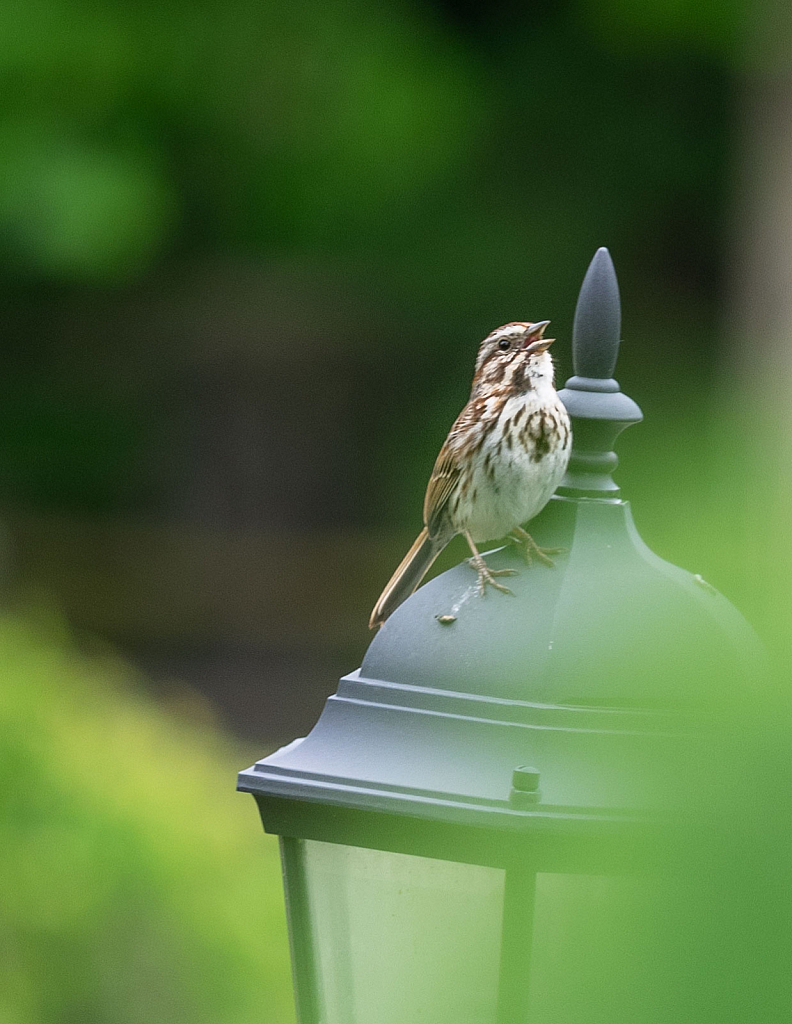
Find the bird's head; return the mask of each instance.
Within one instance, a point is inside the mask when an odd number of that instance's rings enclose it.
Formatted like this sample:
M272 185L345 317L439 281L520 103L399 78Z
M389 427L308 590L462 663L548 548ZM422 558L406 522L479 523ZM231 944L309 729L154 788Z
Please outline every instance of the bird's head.
M554 378L553 362L548 349L555 339L544 338L544 332L551 321L513 322L498 328L490 333L481 343L477 357L473 386L474 393L482 388L501 387L521 392L535 388L538 382L548 382L552 385Z

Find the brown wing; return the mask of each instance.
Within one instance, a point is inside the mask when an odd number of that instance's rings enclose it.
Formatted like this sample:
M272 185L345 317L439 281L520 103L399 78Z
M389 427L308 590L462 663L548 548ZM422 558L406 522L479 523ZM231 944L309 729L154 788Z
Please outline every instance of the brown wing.
M447 543L456 532L447 515L447 505L457 486L461 475L459 457L460 439L467 443L462 448L478 448L484 431L483 415L487 404L479 398L468 402L455 421L437 459L426 491L423 514L430 538L437 538L444 534Z
M445 443L438 456L427 489L424 502L423 517L430 537L436 537L442 533L447 533L447 527L443 522L444 515L449 498L454 491L460 476L460 470L455 458Z

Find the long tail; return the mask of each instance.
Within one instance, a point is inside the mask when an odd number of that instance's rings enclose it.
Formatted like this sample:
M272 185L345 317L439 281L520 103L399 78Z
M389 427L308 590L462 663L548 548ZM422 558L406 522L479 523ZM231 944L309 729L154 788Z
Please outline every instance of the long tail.
M397 607L413 593L436 558L446 545L447 540L430 539L427 529L424 528L405 556L381 594L371 614L369 625L372 629L382 624Z

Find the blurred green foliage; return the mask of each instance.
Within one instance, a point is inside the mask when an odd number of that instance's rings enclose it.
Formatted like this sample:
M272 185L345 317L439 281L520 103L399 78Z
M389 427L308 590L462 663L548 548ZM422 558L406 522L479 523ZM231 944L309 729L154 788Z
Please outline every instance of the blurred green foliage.
M4 951L0 966L0 1018L9 1024L38 1024L45 1021L120 1022L124 1024L289 1022L293 1019L287 943L276 841L260 830L252 800L233 794L235 774L246 756L210 728L191 725L159 709L142 694L140 682L112 658L80 656L67 636L5 617L0 623L3 681L0 691L0 759L3 781L0 810L0 931Z
M682 259L694 244L701 259L716 230L732 48L712 60L700 54L699 37L731 36L738 13L700 4L700 19L652 3L638 11L611 0L559 4L551 10L511 10L474 33L442 17L428 4L298 0L285 6L233 0L229 3L66 3L61 0L6 6L0 16L0 75L7 98L0 124L0 225L6 274L63 282L115 282L139 278L158 260L220 246L278 258L285 253L363 260L386 288L395 268L397 292L455 302L475 279L480 288L525 286L527 256L543 286L561 273L578 280L571 242L590 250L593 237L637 251L660 231L680 230ZM681 204L698 222L687 227L674 212Z
M643 51L648 46L668 44L685 48L693 48L716 57L733 61L740 51L740 33L744 32L750 19L750 8L741 0L698 0L694 3L676 1L633 4L626 0L588 0L587 9L603 35L625 47Z
M158 257L182 243L266 247L321 246L329 236L353 239L356 230L378 214L438 182L469 144L476 107L459 50L409 6L365 2L319 4L306 0L279 6L236 0L229 4L65 3L60 0L39 0L28 5L7 5L0 16L0 76L11 99L0 122L0 222L9 268L53 280L107 282L134 279Z

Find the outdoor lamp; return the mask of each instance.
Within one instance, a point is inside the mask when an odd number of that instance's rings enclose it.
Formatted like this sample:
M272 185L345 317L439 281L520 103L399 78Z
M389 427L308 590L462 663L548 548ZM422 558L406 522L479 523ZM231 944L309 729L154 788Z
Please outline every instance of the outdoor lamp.
M621 881L656 851L683 741L674 724L697 679L749 677L761 657L755 636L736 610L705 581L661 560L644 545L613 477L615 437L643 415L613 378L620 337L620 301L610 253L602 247L594 256L582 286L574 320L574 375L560 393L573 421L574 449L564 484L530 528L539 544L565 549L553 568L521 565L510 546L487 555L491 568L520 568L510 585L515 595L478 596L475 575L464 563L430 580L393 613L374 637L360 669L343 678L312 731L239 774L239 789L255 795L265 830L280 836L299 1024L507 1024L565 1020L558 964L575 971L577 923L613 905Z

